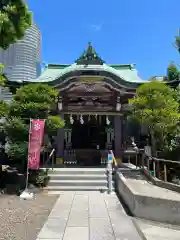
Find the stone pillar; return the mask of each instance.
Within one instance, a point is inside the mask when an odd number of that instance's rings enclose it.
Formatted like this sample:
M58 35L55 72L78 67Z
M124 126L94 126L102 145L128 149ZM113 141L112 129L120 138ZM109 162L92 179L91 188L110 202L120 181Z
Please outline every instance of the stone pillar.
M57 155L56 153L57 160L58 162L62 162L62 160L64 156L64 128L60 129L58 129L57 132L57 144L56 142L57 146ZM64 118L64 114L62 113L60 113L60 116L63 120Z
M115 149L114 150L114 154L116 158L120 159L121 157L122 137L122 120L121 116L115 116L114 119L114 142L115 140L114 145Z

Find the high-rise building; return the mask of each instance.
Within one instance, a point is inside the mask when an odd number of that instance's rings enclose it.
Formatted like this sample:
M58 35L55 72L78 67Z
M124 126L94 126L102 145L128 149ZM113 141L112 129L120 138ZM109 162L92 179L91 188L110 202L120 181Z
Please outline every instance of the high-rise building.
M22 39L18 41L14 44L10 45L8 49L6 50L0 50L0 63L4 63L5 67L4 71L9 81L21 81L33 79L37 78L41 73L41 33L37 26L33 23L32 27L26 30L25 35Z

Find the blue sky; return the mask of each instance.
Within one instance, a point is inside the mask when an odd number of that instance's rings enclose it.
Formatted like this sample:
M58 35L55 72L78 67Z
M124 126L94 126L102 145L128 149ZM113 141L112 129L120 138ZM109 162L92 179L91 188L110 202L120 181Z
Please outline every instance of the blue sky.
M115 64L136 63L139 74L144 80L154 75L162 75L166 73L166 68L170 61L174 61L180 64L180 56L173 46L174 36L177 34L180 27L180 0L129 0L125 1L119 0L104 1L100 0L82 1L84 0L68 0L64 1L58 0L27 0L29 7L34 12L34 21L42 31L42 60L47 63L57 63L66 64L73 63L87 46L88 41L91 41L97 52L107 63Z

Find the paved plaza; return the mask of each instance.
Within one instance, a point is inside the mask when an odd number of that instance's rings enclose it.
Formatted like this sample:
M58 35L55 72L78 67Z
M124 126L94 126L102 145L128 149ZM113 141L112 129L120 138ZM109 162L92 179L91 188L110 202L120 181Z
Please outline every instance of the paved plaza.
M55 239L64 240L71 240L75 239L82 240L138 240L143 239L139 236L138 232L129 216L127 216L123 208L116 195L110 195L96 191L97 192L65 192L60 195L51 212L46 223L45 223L38 236L37 240L51 240Z

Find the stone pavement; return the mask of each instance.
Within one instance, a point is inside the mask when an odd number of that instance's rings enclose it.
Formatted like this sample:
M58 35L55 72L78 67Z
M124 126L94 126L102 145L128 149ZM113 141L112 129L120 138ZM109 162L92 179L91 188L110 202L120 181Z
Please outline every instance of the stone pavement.
M50 214L47 221L44 226L41 230L38 236L37 240L51 240L55 239L64 240L72 240L76 239L81 240L140 240L142 239L139 235L130 217L126 215L124 210L116 195L110 195L96 191L97 192L65 192L61 194Z

